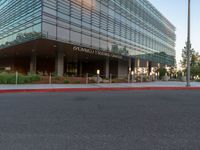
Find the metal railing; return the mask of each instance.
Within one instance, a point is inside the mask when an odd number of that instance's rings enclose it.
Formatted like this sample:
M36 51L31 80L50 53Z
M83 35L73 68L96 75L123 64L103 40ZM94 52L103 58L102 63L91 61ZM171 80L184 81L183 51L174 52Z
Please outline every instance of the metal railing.
M103 83L107 84L118 83L127 83L150 82L158 80L158 77L154 76L155 75L149 76L148 76L145 74L136 75L126 74L123 75L109 74L109 76L104 75L100 74L96 74L84 73L86 74L77 75L73 75L69 76L69 75L61 77L51 74L50 74L47 76L43 76L43 79L47 79L45 80L48 81L49 84L62 84L60 83L67 84L99 84Z

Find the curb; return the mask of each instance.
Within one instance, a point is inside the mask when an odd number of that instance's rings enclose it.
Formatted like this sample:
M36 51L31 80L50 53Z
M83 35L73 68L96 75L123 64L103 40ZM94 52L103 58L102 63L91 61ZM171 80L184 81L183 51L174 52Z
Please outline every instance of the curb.
M56 92L87 92L104 91L130 91L151 90L157 90L155 91L164 90L200 90L200 87L124 87L126 88L121 87L118 87L114 88L61 88L43 89L10 89L0 90L0 93L39 93Z

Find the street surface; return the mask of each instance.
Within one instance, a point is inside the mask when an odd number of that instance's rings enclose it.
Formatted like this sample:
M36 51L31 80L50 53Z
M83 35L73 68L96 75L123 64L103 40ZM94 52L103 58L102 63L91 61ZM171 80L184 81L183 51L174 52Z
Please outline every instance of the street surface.
M0 149L3 150L200 150L200 91L114 91L106 92L101 91L99 92L83 92L61 93L33 93L11 94L0 94Z

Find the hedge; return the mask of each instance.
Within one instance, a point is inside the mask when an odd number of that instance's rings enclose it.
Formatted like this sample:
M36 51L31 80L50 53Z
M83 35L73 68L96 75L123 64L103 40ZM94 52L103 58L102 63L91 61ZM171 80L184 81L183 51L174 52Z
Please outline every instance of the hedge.
M16 82L16 74L14 73L1 72L0 75L0 84L15 84ZM29 75L25 75L19 74L18 77L18 82L16 83L21 84L31 83L37 81L38 81L42 78L38 75L30 74Z

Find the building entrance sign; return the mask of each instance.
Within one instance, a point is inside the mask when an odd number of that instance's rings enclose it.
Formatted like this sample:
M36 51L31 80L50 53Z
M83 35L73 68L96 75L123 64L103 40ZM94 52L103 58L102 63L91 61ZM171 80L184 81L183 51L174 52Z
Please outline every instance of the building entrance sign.
M123 59L123 56L111 53L111 52L104 51L88 48L83 47L75 46L73 47L73 51L82 52L95 55L104 56L110 57L114 58Z

